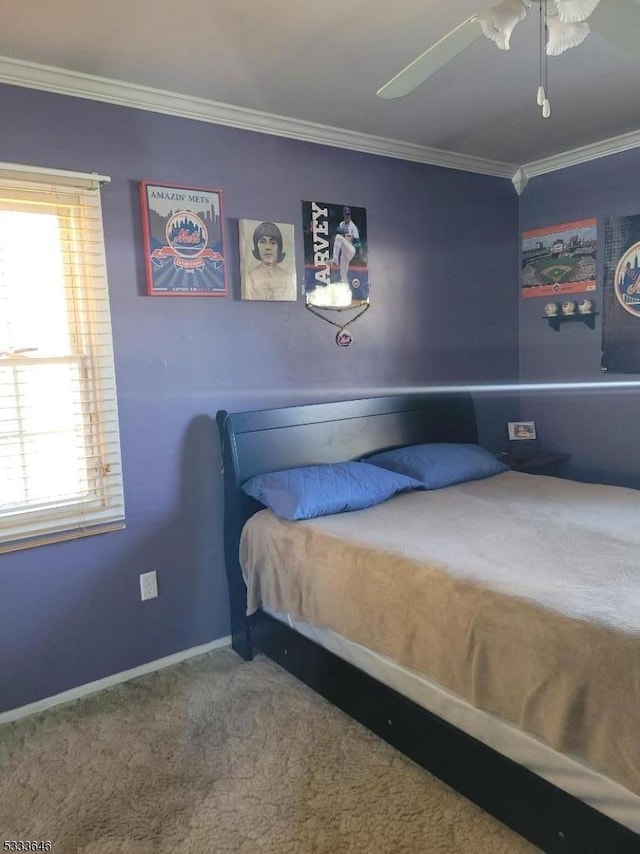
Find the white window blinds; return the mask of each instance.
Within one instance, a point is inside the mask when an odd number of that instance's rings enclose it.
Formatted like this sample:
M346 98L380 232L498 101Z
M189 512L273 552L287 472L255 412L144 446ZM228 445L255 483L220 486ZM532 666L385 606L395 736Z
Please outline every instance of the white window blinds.
M0 164L0 552L124 527L124 509L114 364L99 185L101 178Z

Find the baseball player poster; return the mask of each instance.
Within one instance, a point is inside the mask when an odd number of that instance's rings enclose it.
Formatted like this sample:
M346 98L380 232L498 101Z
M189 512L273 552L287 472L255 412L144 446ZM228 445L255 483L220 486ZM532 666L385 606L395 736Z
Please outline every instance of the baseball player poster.
M369 302L369 280L367 250L367 225L365 208L343 203L330 203L318 201L302 201L305 272L305 294L307 304L328 308L358 306Z

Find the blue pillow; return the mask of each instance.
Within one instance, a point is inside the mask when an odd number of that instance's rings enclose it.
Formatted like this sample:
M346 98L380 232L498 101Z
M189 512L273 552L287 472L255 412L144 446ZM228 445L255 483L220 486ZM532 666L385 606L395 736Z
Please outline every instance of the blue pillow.
M458 483L486 478L507 471L509 467L494 457L490 452L476 444L432 443L403 447L371 456L366 459L368 463L406 475L419 481L427 489L437 489Z
M399 492L422 488L421 483L405 475L362 462L343 462L334 464L323 464L267 473L253 477L241 486L244 491L271 509L277 516L291 521L310 518L369 507L382 502Z

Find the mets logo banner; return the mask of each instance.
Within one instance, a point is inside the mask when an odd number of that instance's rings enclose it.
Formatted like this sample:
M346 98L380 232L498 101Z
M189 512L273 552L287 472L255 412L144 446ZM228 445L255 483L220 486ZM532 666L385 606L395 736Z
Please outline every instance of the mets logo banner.
M522 236L522 297L551 297L564 294L595 291L596 284L597 219L588 219L554 226L539 228L524 232Z
M218 190L141 182L140 191L148 295L171 296L225 296L227 292L223 231L222 190Z
M606 372L640 373L640 215L607 219L605 226L605 257L603 307L602 369Z
M305 273L305 294L307 304L323 307L347 307L360 305L369 301L369 277L368 270L366 209L342 203L331 203L316 201L302 201Z

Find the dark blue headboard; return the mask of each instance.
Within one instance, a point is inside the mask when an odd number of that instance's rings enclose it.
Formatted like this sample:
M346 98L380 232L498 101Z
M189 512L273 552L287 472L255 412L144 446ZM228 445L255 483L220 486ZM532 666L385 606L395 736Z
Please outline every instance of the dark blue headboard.
M252 657L246 613L246 591L238 559L240 534L244 523L262 506L242 492L241 485L249 478L260 473L306 465L356 459L373 452L403 445L432 442L478 442L474 403L469 393L424 393L381 397L236 413L219 411L216 418L221 438L224 473L225 517L225 562L230 594L232 641L233 648L246 658Z

